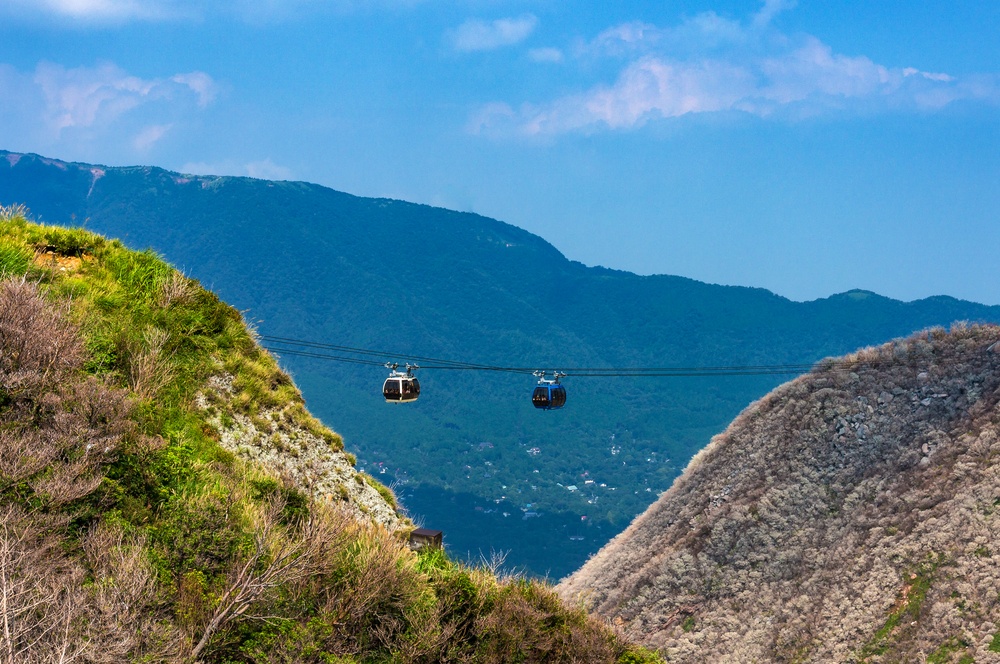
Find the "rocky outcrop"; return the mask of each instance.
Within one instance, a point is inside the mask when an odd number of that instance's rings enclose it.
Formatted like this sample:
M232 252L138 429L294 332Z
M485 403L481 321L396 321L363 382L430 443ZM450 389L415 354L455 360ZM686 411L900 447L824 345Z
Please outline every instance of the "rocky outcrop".
M814 371L784 385L748 408L695 459L667 493L558 588L564 598L583 599L598 612L622 626L628 635L660 649L671 662L774 661L801 662L1000 661L1000 327L958 325L948 333L938 329L822 364Z
M210 377L205 391L196 398L197 406L206 413L209 424L217 430L219 444L245 459L262 465L317 498L343 504L360 520L369 520L393 530L405 524L396 511L394 505L356 470L350 454L331 445L329 441L302 426L284 408L263 409L252 418L228 406L234 394L233 376L223 373Z

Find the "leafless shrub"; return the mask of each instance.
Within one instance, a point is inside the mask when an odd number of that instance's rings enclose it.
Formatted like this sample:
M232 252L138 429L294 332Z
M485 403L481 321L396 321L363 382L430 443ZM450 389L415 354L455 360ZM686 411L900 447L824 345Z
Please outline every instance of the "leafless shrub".
M425 652L433 649L435 619L433 598L422 597L428 590L415 569L416 556L388 532L380 527L358 523L344 510L329 505L326 512L334 521L330 532L337 537L321 559L317 573L312 579L312 591L318 598L322 620L335 628L323 647L339 655L352 655L380 650L399 652L411 650Z
M24 483L50 507L69 503L91 493L101 482L101 466L111 460L125 439L140 440L129 417L130 407L124 392L113 388L93 377L83 377L76 372L83 360L83 350L77 329L65 319L64 313L46 302L36 285L21 279L0 281L0 393L4 397L2 406L3 426L0 430L0 489Z
M59 547L59 541L31 516L14 506L7 506L0 514L0 659L5 664L24 662L71 662L80 659L88 648L87 642L80 637L85 624L84 602L78 587L83 575L81 568L65 558Z
M83 359L83 347L76 329L57 309L45 301L36 284L28 282L23 278L0 281L0 389L15 394L49 384L54 373L78 367Z
M694 460L665 496L558 588L565 598L587 597L598 612L620 622L626 634L662 650L671 661L925 661L945 644L954 649L950 661L991 661L1000 614L995 588L1000 587L1000 553L992 543L1000 540L1000 473L997 428L1000 417L1000 357L988 349L1000 347L1000 327L958 324L948 333L936 328L881 347L864 349L844 360L831 360L750 406Z
M195 290L190 279L186 278L181 272L176 271L171 274L171 278L163 282L160 287L158 297L158 304L163 307L167 308L175 304L183 304L188 302L193 298Z
M0 663L11 664L16 662L63 663L78 661L99 664L128 661L145 654L156 657L156 661L170 661L177 650L177 634L156 617L156 579L145 557L142 539L130 540L119 531L105 527L94 530L82 542L93 573L93 583L84 584L85 571L81 565L63 553L62 523L8 505L0 514Z
M20 428L0 430L0 482L4 486L14 485L42 471L56 458L59 452L58 447L46 444L46 437L42 432L27 430Z
M88 588L88 639L94 646L86 659L97 664L109 664L135 659L144 655L156 657L158 661L176 660L180 654L181 635L160 614L155 573L146 556L146 540L141 537L127 537L121 529L99 524L83 540L83 549L93 572L94 581Z
M502 581L517 576L512 572L505 570L504 566L510 551L499 551L491 549L489 556L484 553L480 552L480 559L483 569L492 576Z
M137 395L144 399L151 399L173 378L166 347L170 337L169 332L155 327L148 327L143 333L142 340L128 341L125 346L125 359L129 386Z
M28 482L36 495L43 497L48 506L55 507L61 506L88 495L96 489L101 483L103 476L99 471L99 462L86 457L82 457L70 462L54 466L51 472Z
M93 377L67 380L58 391L45 394L28 409L30 417L16 418L8 411L7 426L0 434L0 485L11 485L26 481L36 494L52 506L62 505L87 495L99 485L102 477L100 468L112 459L126 437L135 437L134 425L128 418L129 407L124 392L107 386Z
M275 498L259 516L253 533L253 551L234 566L229 575L225 588L207 619L189 656L195 662L217 634L233 621L239 619L266 619L266 615L257 613L254 609L265 604L270 594L280 586L297 584L315 574L331 539L328 520L311 516L301 526L298 533L290 533L279 525L285 503Z

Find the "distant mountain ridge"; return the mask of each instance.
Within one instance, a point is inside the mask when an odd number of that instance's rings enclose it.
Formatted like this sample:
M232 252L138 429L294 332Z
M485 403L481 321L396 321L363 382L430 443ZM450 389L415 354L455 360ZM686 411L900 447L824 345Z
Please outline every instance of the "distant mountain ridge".
M831 361L780 387L749 407L695 459L667 493L558 588L564 598L584 598L597 612L623 626L626 633L662 651L670 662L740 661L809 662L980 662L1000 660L1000 438L1000 326L958 326L947 332L940 328Z
M710 285L676 276L641 276L569 261L543 239L505 223L479 216L386 199L362 198L305 183L187 175L150 167L113 168L0 152L0 203L25 203L42 222L80 224L140 248L151 247L239 308L266 334L393 352L384 359L405 361L408 354L503 366L564 367L715 366L807 363L953 320L1000 321L1000 309L941 297L906 303L857 291L800 304L761 289ZM783 380L773 376L672 379L566 379L569 401L563 412L537 413L527 401L532 383L524 378L460 372L422 372L423 395L415 406L392 408L380 400L381 370L285 356L283 363L295 376L313 411L341 432L363 468L395 484L403 502L428 525L445 530L447 543L459 552L510 550L509 561L558 578L572 571L667 488L688 459L744 407Z

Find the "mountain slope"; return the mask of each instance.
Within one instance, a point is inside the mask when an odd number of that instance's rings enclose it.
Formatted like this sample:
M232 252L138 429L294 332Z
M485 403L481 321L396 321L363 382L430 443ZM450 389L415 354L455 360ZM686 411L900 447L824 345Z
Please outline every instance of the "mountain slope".
M997 661L1000 656L1000 328L994 326L956 326L949 334L940 328L831 361L777 389L747 409L696 458L667 493L558 588L563 597L583 597L601 614L624 625L627 633L663 651L671 662L768 661L825 662Z
M259 346L237 311L150 253L137 253L93 233L28 223L19 209L0 208L0 626L0 653L7 662L349 663L358 662L656 662L658 658L625 642L600 621L560 601L543 582L498 578L488 569L455 565L436 547L413 552L404 542L411 527L394 513L391 491L355 471L339 437L309 415L293 382Z
M904 303L860 291L800 304L760 289L715 286L673 276L646 277L573 263L540 238L497 220L397 201L360 198L311 184L183 175L154 168L109 168L61 162L31 155L0 153L0 202L24 202L43 220L77 223L120 238L135 248L152 247L246 313L264 334L388 351L377 359L400 361L419 355L509 367L715 366L805 363L953 320L1000 321L1000 310L944 297ZM384 370L285 355L280 361L294 375L318 415L334 422L356 445L360 467L394 483L405 505L429 526L443 529L455 553L510 549L509 562L558 577L570 572L666 489L688 459L743 408L783 380L773 376L670 379L568 378L569 402L563 412L536 413L529 403L531 377L429 370L420 373L424 396L410 408L387 407L379 395Z

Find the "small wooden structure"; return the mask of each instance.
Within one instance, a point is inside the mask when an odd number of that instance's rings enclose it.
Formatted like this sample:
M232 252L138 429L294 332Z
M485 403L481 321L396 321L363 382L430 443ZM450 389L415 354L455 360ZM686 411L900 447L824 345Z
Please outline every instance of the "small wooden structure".
M410 533L409 538L408 545L411 550L417 551L426 547L441 548L443 540L443 532L439 530L435 530L422 528L417 528Z

